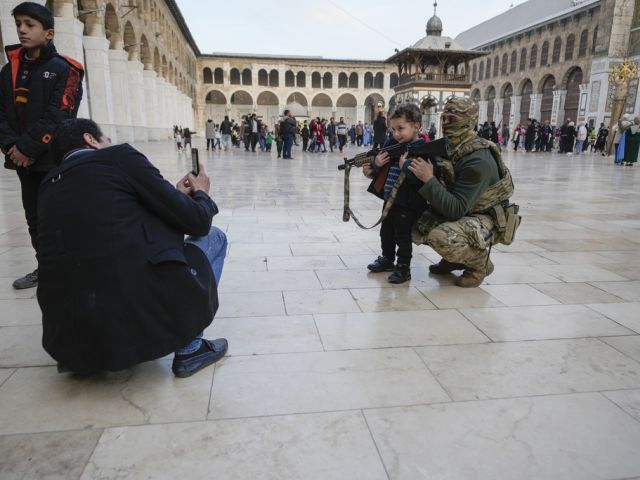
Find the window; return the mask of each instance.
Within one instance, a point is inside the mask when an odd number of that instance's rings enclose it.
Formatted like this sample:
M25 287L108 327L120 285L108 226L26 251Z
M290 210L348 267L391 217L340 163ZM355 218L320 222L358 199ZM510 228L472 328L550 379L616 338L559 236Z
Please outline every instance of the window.
M212 84L213 82L213 77L211 69L207 67L208 68L204 68L203 73L203 82L206 84Z
M492 67L491 59L487 59L486 76L487 79L489 79L491 75L491 65ZM482 74L480 79L482 80Z
M517 54L515 50L514 50L511 55L510 69L510 73L512 73L516 72L517 62Z
M529 68L532 69L536 68L537 64L537 45L533 45L531 49L530 56Z
M319 72L313 72L312 75L312 88L321 88L321 76Z
M332 74L328 72L326 72L323 77L323 81L322 81L324 89L328 89L332 88L332 84L333 80Z
M294 73L290 70L285 72L285 86L288 87L294 87L295 85L295 77Z
M347 73L342 72L339 74L338 81L338 88L348 88L348 78L346 74Z
M374 78L372 73L370 72L366 72L364 78L364 88L367 89L373 88L373 80Z
M240 74L238 69L234 68L230 70L230 83L233 85L239 85L240 83Z
M245 85L252 85L252 74L251 70L247 68L243 70L242 75L242 84Z
M522 48L521 50L520 57L520 62L519 71L524 71L526 68L527 51L526 48Z
M393 88L397 86L398 84L398 74L396 73L392 73L390 76L390 88ZM357 84L356 85L357 87Z
M214 82L217 84L223 84L224 82L224 73L222 69L223 68L216 68L214 72Z
M558 36L554 41L552 56L552 63L554 64L558 63L560 59L561 47L561 40Z
M565 49L565 61L571 61L573 58L573 54L575 39L575 35L571 34L567 38Z
M479 71L479 81L482 81L484 77L484 62L480 62ZM490 61L489 59L488 61Z
M540 65L541 67L545 67L546 66L548 62L549 44L546 40L543 44L541 51L540 61Z
M578 53L578 58L583 57L586 55L588 44L588 30L586 29L582 31L580 38L579 48Z
M268 86L268 75L266 70L262 69L258 71L258 85L261 86Z
M299 71L296 76L296 81L297 87L302 87L303 89L306 85L306 76L305 72L301 71Z
M279 72L274 69L270 71L269 76L269 85L272 87L278 87L279 85Z
M596 26L593 33L591 54L595 53L598 35L598 27ZM640 42L636 43L631 42L632 48L633 46L632 52L629 52L633 55L637 55L638 53L638 47L640 44ZM640 11L640 8L636 8L637 11Z
M472 83L476 82L477 76L477 64L474 63L472 67L472 80L471 78Z
M497 77L499 73L499 58L497 55L494 59L493 73L493 77ZM506 64L506 53L504 57L503 55L503 59L505 62Z
M381 72L379 72L375 75L374 80L374 87L378 89L383 89L384 87L384 74Z

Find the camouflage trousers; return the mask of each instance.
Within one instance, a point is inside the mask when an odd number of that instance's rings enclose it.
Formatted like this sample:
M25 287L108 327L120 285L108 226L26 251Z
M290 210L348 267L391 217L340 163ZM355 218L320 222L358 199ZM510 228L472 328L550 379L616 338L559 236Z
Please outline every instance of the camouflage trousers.
M491 235L494 226L492 218L487 215L466 216L456 221L448 221L426 210L414 225L412 233L412 239L415 244L427 244L446 260L452 263L460 263L472 269L485 272L486 268Z

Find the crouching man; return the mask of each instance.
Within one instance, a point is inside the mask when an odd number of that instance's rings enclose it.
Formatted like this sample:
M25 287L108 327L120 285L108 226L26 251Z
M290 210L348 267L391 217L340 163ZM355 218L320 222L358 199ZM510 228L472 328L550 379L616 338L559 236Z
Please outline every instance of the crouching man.
M430 162L419 159L411 162L408 168L424 184L418 192L428 201L429 206L415 224L412 233L413 241L417 244L427 244L443 257L438 264L431 265L429 269L432 274L449 274L456 270L463 270L463 274L454 281L456 285L462 287L478 287L495 269L489 257L492 244L500 243L508 245L514 240L515 232L520 223L519 207L509 201L514 191L511 174L501 158L500 148L492 142L477 137L473 129L478 120L478 107L472 100L465 98L452 98L445 103L442 114L442 132L449 140L451 155L443 161L442 170L436 179L433 166Z
M58 164L42 181L38 206L39 268L38 302L43 313L43 346L63 370L84 374L105 370L115 371L175 352L172 369L177 377L187 377L222 358L228 349L226 339L208 340L202 338L202 332L211 323L218 306L217 290L227 245L225 234L210 225L218 207L209 196L210 180L201 168L198 176L188 173L173 188L144 155L127 144L112 146L93 120L73 119L64 122L57 131L52 147L53 157Z

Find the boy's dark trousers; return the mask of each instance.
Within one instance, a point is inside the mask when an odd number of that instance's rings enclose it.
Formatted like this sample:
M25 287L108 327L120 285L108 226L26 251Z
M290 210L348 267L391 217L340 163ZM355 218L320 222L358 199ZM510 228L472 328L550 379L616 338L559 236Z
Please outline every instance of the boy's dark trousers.
M398 205L394 205L390 210L388 215L382 223L380 231L382 255L393 262L397 256L397 264L409 265L412 257L412 246L411 231L420 214L414 211Z
M17 168L17 172L21 185L21 189L22 201L32 245L37 254L38 251L37 216L38 193L40 184L48 172L43 171L31 171L27 168Z
M280 158L282 154L283 146L284 143L282 139L279 139L276 141L277 153L278 158Z
M302 137L303 145L302 151L307 151L308 147L308 143L309 139L308 137Z

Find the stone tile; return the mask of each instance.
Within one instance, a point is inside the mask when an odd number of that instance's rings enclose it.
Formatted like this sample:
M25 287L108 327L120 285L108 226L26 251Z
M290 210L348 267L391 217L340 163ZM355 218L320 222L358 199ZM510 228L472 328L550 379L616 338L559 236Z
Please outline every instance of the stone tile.
M15 371L16 370L11 368L5 369L4 369L0 368L0 387Z
M219 290L220 294L227 292L232 292L236 293L245 292L264 292L290 290L304 290L321 289L321 285L313 271L279 271L269 272L253 272L249 275L245 272L226 272L223 277Z
M280 231L275 231L265 232L263 235L264 241L268 243L293 243L297 244L306 243L327 243L332 244L339 243L335 235L329 232L325 232L317 230L314 232L294 232L289 229L283 229Z
M398 347L453 344L478 343L488 342L487 337L455 310L434 310L430 311L394 312L329 315L314 315L325 349L335 350Z
M629 281L625 282L591 282L594 286L619 297L627 301L634 302L640 302L640 281Z
M13 289L12 282L19 277L15 276L10 277L0 277L0 299L34 299L36 296L36 288L17 290Z
M502 308L464 309L460 311L493 341L513 341L608 336L632 334L633 332L581 305L558 305L556 306L529 306Z
M484 290L478 288L462 290L459 286L433 286L431 287L417 287L420 292L439 308L475 308L505 306L504 304Z
M630 421L626 414L598 394L581 394L434 405L372 410L365 411L366 418L390 477L395 480L413 480L421 478L440 479L522 479L555 480L559 478L589 480L627 478L640 473L640 458L635 452L635 446L640 443L640 423Z
M54 367L21 368L0 387L0 434L25 433L107 427L112 426L204 420L207 414L207 404L209 399L214 368L210 367L187 379L176 379L170 371L171 362L164 360L144 363L125 371L87 377L77 377L69 374L59 375Z
M638 312L640 312L640 302L633 302L631 303L601 304L589 304L588 307L596 311L618 323L640 334L640 316Z
M531 252L508 252L492 251L491 256L492 263L497 266L510 266L543 265L553 264L553 261L539 254Z
M0 326L14 326L41 325L42 321L42 313L36 299L6 299L0 301L0 311L2 314L0 317Z
M231 257L245 257L268 256L291 256L291 250L288 244L284 243L235 243L230 246L228 255Z
M639 421L640 421L640 389L633 390L626 390L603 392L605 396L625 411Z
M388 282L387 278L389 273L385 272L381 273L372 273L365 269L355 270L324 270L316 272L323 289L346 289L374 287L383 288L391 288L393 285Z
M548 251L547 249L543 247L530 242L516 239L512 244L508 246L499 244L495 246L495 250L502 252L512 252L510 253L519 252L531 252L538 253Z
M496 267L494 272L490 276L486 277L484 283L489 285L502 284L540 283L560 283L562 280L538 270L534 267L524 266L502 266L500 267Z
M349 351L275 355L266 355L255 357L234 357L226 359L224 364L216 369L209 418L213 419L316 412L447 401L448 397L440 387L419 358L411 349L386 349L382 350Z
M360 243L294 243L290 245L294 256L330 255L354 255L366 253L372 255L376 252L369 247Z
M538 255L559 264L568 265L576 265L602 263L606 258L602 256L602 252L540 252Z
M543 341L432 347L424 347L416 349L428 365L430 370L455 401L582 392L640 387L640 365L597 339Z
M617 274L596 266L586 264L576 265L565 265L540 265L536 266L537 269L549 274L566 282L586 282L603 281L607 282L612 281L626 281L627 279Z
M386 480L387 476L363 417L359 412L337 412L317 414L231 420L109 429L103 435L82 478L84 480L126 478L180 478L188 472L196 477L206 478L221 477L227 480L265 479L348 480L359 478L370 480Z
M225 272L261 272L267 271L267 258L263 256L264 257L234 257L225 259L222 278L225 279Z
M225 291L219 293L220 308L216 314L216 318L233 317L248 317L285 315L285 310L282 292L265 292L233 293Z
M288 271L303 270L346 269L345 265L338 256L293 256L291 257L269 257L267 264L269 271Z
M0 328L0 368L15 367L24 367L54 365L57 363L46 352L42 346L42 325L31 325L29 326L20 326L4 327Z
M347 255L340 252L340 257L348 269L360 270L365 269L367 265L373 262L379 254L369 254ZM414 254L411 262L412 270L416 267L428 267L432 262L422 255L416 255Z
M552 284L533 284L530 286L564 304L582 304L594 302L601 303L609 303L622 302L623 300L600 289L586 283L573 283L559 284L556 283Z
M610 345L619 351L627 355L640 363L640 335L634 335L632 336L609 337L600 338L600 340Z
M437 308L416 288L412 287L406 289L396 288L377 288L351 289L351 293L363 312L402 311L428 310Z
M348 290L299 290L295 291L288 291L283 293L287 314L293 315L308 314L338 313L361 312L360 308Z
M503 304L509 306L525 306L558 304L558 301L544 294L528 285L522 284L516 285L482 285L480 288L499 300Z
M294 353L299 352L322 351L323 349L313 318L309 315L301 315L299 316L278 316L264 317L218 318L205 330L205 338L226 338L229 342L229 356L280 353Z
M0 477L4 480L34 479L60 480L79 479L102 433L102 430L93 429L88 430L18 435L0 436L0 449L3 453L0 463Z

